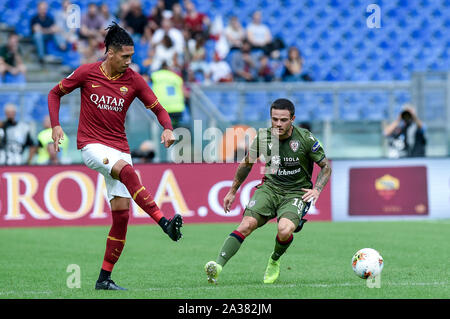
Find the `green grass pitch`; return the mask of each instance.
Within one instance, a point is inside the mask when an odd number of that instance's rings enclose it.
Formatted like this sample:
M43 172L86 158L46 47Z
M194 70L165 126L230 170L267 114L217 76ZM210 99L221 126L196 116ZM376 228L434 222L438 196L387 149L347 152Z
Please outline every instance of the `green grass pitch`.
M245 240L240 250L228 263L221 274L218 285L208 284L203 268L206 262L215 259L219 249L228 234L236 228L237 224L186 224L183 228L184 237L179 243L172 242L156 225L129 226L125 249L113 273L113 280L130 290L123 292L93 290L103 257L108 227L67 227L0 229L0 298L86 298L203 299L255 298L259 299L282 298L294 299L311 298L450 298L450 220L438 221L370 222L308 222L300 233L296 234L293 243L281 260L281 275L274 285L263 285L263 274L274 243L276 224L270 223L255 232ZM351 257L357 250L366 247L376 248L384 258L385 264L379 288L368 288L365 281L355 276L351 268ZM81 288L68 288L66 282L71 273L66 271L69 264L77 264L80 268Z

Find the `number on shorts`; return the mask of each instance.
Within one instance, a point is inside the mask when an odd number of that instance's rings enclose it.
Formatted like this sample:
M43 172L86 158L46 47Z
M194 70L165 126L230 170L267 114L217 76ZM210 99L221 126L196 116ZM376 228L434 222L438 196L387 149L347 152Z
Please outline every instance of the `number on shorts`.
M299 215L302 215L303 208L304 206L304 202L299 199L300 198L295 198L292 204L293 206L297 207L297 210Z

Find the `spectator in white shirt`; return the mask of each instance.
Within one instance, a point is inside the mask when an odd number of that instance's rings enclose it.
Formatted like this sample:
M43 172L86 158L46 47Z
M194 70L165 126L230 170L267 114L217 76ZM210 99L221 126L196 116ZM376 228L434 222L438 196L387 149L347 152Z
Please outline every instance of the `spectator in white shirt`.
M165 34L167 34L171 39L173 43L175 49L178 55L181 56L183 55L185 46L185 40L182 32L172 26L172 21L168 18L164 18L161 24L161 28L156 30L152 38L152 45L155 46L162 41Z
M240 22L236 16L232 16L228 25L225 29L225 35L228 42L230 46L230 50L235 49L240 49L244 40L246 36L245 31Z
M209 68L209 72L208 77L211 81L215 83L224 82L229 82L233 81L233 77L231 68L229 64L225 61L220 59L220 55L216 54L214 56L214 61L210 63Z
M170 36L164 34L162 41L156 45L154 50L151 55L152 60L151 67L151 72L159 70L162 66L164 62L171 68L174 68L177 64L177 53Z
M195 39L189 39L187 44L188 48L189 63L188 72L189 80L193 81L197 72L201 72L205 77L208 72L208 64L205 60L206 56L205 39L203 35L199 33L195 34Z
M251 45L255 49L263 49L267 46L272 42L272 35L269 28L264 24L262 22L262 15L261 11L255 11L252 17L252 21L247 27L247 38Z

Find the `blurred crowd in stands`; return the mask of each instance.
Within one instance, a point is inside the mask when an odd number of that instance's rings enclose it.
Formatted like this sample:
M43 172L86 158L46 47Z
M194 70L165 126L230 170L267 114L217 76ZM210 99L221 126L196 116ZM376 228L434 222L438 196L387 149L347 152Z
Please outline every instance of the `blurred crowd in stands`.
M173 127L178 127L182 122L189 104L189 91L184 82L210 83L231 82L313 81L310 75L304 72L304 61L300 49L294 46L287 47L282 39L275 36L264 22L264 17L260 11L253 12L250 22L245 26L236 15L226 19L220 16L210 16L205 12L198 12L192 0L160 0L146 12L139 0L120 0L119 10L113 13L105 2L93 2L80 12L79 24L74 23L72 1L62 0L60 10L50 10L47 1L37 3L36 13L29 21L31 39L34 44L37 58L34 62L44 67L56 57L51 54L55 49L77 58L71 65L71 70L82 64L98 62L105 57L104 37L108 26L116 22L127 30L134 39L135 51L131 68L143 75L150 84L161 103L171 115ZM67 152L69 139L66 135L62 154L55 154L48 117L36 119L42 129L32 133L32 126L16 119L17 105L6 103L0 116L0 165L39 164L51 164L64 163L64 152ZM425 156L426 140L423 125L411 107L401 114L383 133L389 140L389 157ZM0 83L25 83L27 68L23 56L19 35L15 32L9 32L6 43L0 43ZM131 154L139 162L150 162L155 158L154 146L151 141L145 141ZM173 91L167 94L167 82ZM24 158L24 150L28 148L28 156Z
M244 27L237 17L232 15L227 22L221 16L211 17L206 12L198 12L194 3L189 0L160 0L147 13L139 0L121 1L118 12L111 12L106 3L91 2L85 11L81 11L80 27L71 27L72 11L71 0L63 0L60 10L50 11L47 1L38 2L37 14L31 18L30 24L31 36L36 48L38 59L41 65L55 58L48 54L49 41L57 50L65 52L76 52L79 59L78 65L100 61L104 56L104 42L105 28L114 21L129 31L135 43L134 69L150 80L152 72L159 70L164 62L186 82L212 83L238 81L252 82L289 81L312 81L311 77L303 71L304 60L298 47L286 48L282 39L274 37L265 23L261 11L254 12L250 23ZM0 74L4 83L25 81L26 69L21 57L19 38L15 33L11 33L7 44L0 47Z

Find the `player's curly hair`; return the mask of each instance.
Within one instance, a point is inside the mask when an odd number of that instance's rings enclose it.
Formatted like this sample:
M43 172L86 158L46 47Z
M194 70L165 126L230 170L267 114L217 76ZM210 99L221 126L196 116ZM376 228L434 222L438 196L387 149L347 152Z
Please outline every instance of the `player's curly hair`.
M115 22L114 22L106 28L107 32L104 42L106 51L105 50L105 54L111 46L114 50L120 50L124 46L134 46L133 40L126 30L121 27Z
M270 112L272 112L272 109L285 110L289 110L291 118L295 115L295 107L293 103L289 100L284 98L282 98L275 100L271 105Z

